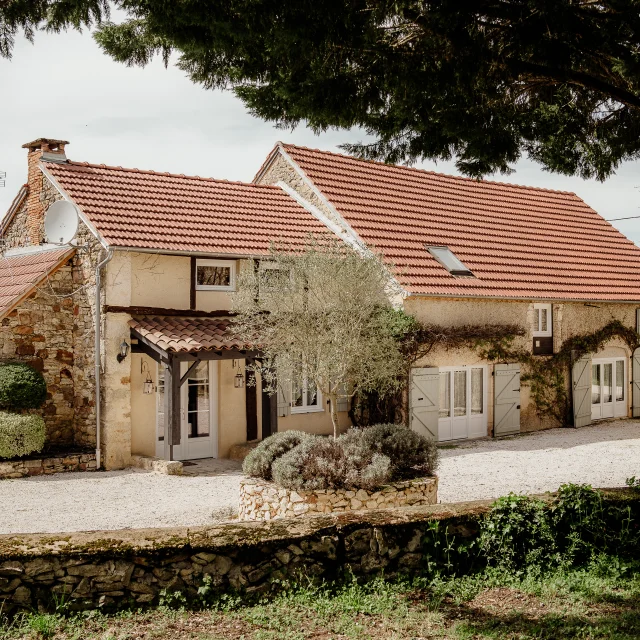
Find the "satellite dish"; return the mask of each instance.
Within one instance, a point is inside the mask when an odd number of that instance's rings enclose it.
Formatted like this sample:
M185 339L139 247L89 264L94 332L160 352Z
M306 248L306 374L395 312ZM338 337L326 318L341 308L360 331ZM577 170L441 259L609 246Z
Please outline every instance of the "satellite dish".
M74 204L65 200L59 200L50 205L45 214L45 231L48 241L55 244L67 244L75 238L78 230L78 210Z

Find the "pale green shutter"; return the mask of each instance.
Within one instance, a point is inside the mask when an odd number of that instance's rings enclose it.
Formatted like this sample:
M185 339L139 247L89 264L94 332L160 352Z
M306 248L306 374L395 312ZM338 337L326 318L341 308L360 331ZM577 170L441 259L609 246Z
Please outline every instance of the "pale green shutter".
M632 414L634 418L640 417L640 347L634 351L632 358Z
M587 354L574 361L572 368L572 390L574 427L582 427L590 425L592 418L591 395L591 384L592 368L591 357Z
M439 394L439 383L440 377L438 368L412 368L409 399L410 407L410 428L420 434L434 440L438 440Z
M495 364L494 369L494 437L519 433L520 429L520 364Z

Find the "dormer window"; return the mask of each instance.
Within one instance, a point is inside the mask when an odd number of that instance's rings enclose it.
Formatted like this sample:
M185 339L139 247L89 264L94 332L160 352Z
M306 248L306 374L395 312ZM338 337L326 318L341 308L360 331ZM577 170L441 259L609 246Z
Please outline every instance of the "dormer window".
M429 252L451 275L458 276L474 277L474 275L455 255L447 246L426 246Z

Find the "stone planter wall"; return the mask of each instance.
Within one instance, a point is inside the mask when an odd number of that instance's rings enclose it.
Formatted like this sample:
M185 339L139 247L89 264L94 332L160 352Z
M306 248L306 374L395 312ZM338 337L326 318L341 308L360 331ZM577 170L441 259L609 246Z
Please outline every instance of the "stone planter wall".
M0 458L0 479L6 479L49 474L62 472L85 471L95 471L97 466L95 453L72 453L58 457L48 457L37 459L28 459L11 461L2 461Z
M254 478L249 478L242 481L240 487L239 519L247 521L269 520L302 516L399 507L432 505L437 503L437 477L427 477L391 484L375 491L335 489L297 492L280 487L273 483Z

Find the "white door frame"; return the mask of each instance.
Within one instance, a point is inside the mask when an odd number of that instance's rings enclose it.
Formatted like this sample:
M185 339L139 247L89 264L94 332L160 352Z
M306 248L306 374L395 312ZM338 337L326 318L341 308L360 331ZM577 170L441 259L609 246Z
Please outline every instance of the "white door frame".
M439 372L448 374L450 381L449 414L447 417L440 417L438 421L438 441L456 440L483 437L487 435L488 415L488 366L479 364L477 365L468 365L444 367L439 367ZM454 417L455 371L466 372L466 412L464 416ZM472 369L482 369L483 392L482 396L482 414L471 414L471 373Z
M185 381L180 390L181 445L174 445L173 456L174 460L184 460L208 458L217 458L218 454L218 379L219 367L217 360L204 361L208 367L209 403L209 436L194 438L189 437L188 402L188 380ZM161 414L164 418L164 404L160 401L157 384L156 389L156 426L155 430L156 444L156 457L161 458L165 457L164 436L164 423L159 421ZM182 362L180 366L180 376L184 375L191 363ZM157 364L156 380L160 380L161 365Z
M626 417L628 414L628 359L625 355L624 357L592 358L592 373L594 367L599 367L599 403L594 403L593 398L596 387L593 383L593 376L592 379L592 399L591 403L592 411L592 420L597 420L618 417ZM604 386L604 371L606 366L611 366L611 401L605 403ZM616 362L623 362L622 400L616 400L618 382L616 372Z

